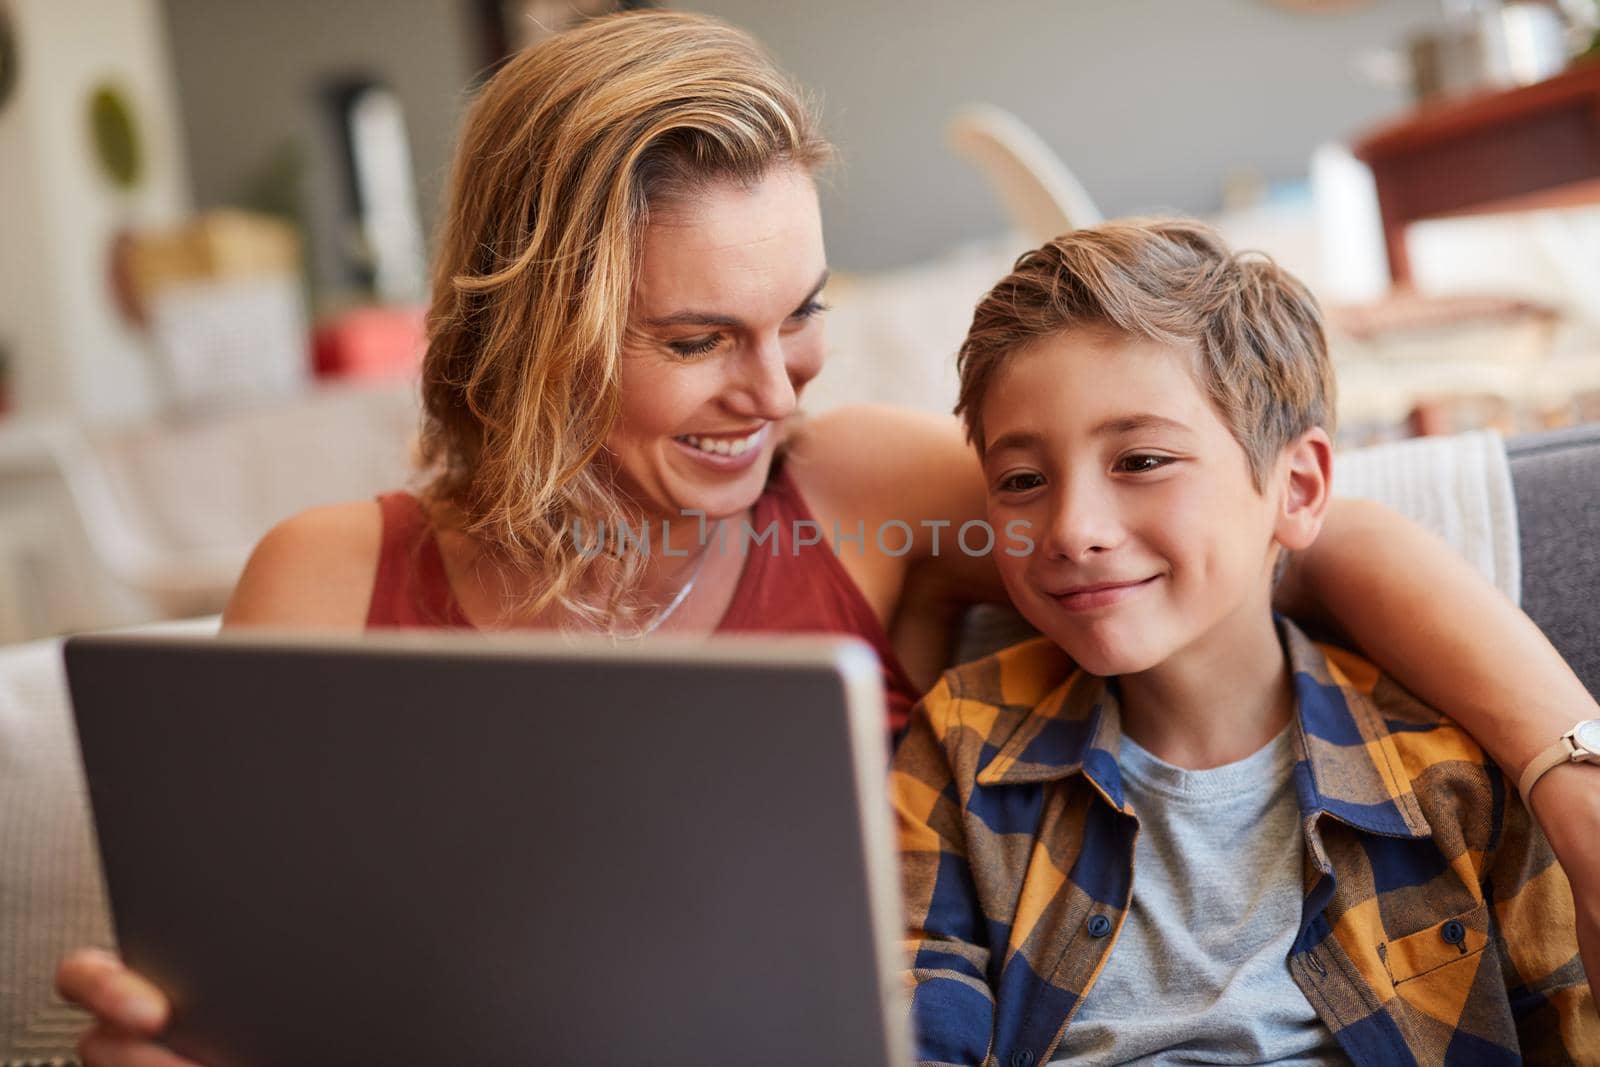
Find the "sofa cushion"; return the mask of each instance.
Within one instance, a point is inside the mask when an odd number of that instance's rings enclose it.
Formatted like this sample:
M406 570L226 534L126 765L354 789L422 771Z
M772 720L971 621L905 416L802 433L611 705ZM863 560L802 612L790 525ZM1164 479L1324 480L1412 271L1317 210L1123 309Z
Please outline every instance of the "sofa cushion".
M1523 436L1509 440L1507 447L1518 511L1522 561L1522 606L1565 657L1592 694L1600 695L1600 520L1600 423L1570 429Z

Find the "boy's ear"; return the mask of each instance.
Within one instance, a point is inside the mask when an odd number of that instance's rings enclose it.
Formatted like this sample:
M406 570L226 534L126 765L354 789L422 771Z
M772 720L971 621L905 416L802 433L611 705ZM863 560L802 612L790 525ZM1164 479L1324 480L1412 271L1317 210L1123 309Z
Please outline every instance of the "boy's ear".
M1281 458L1282 497L1275 529L1275 540L1287 550L1296 551L1309 547L1318 536L1330 498L1331 488L1332 444L1326 431L1319 426L1305 432L1286 447Z

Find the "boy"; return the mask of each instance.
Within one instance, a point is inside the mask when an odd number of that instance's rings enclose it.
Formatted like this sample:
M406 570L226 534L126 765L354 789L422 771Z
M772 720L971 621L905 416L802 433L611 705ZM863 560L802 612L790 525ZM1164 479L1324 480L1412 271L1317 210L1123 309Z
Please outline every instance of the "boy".
M1568 884L1516 793L1469 736L1349 653L1316 645L1269 607L1277 563L1316 538L1330 493L1333 381L1318 312L1305 288L1264 258L1234 256L1204 226L1174 221L1080 229L1025 256L980 304L960 356L960 413L984 466L992 527L1026 521L1033 551L995 554L1014 603L1044 636L951 671L918 707L895 761L892 789L900 824L915 1026L924 1062L1028 1066L1048 1061L1403 1064L1597 1061L1600 1024L1578 957Z

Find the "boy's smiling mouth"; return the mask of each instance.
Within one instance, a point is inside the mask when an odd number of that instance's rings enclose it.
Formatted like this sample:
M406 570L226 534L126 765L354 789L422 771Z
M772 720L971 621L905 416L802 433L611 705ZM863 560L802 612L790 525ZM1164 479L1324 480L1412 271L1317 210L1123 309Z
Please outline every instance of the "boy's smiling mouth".
M1108 582L1071 586L1052 591L1046 591L1046 595L1068 611L1086 611L1118 603L1135 595L1152 584L1162 576L1158 574L1147 578L1120 582Z

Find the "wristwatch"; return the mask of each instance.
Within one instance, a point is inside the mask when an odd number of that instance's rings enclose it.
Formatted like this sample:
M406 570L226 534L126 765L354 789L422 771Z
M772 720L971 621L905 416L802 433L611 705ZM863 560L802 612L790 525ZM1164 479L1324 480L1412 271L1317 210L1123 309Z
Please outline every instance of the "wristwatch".
M1530 790L1542 776L1557 765L1567 762L1600 762L1600 719L1590 719L1579 722L1551 746L1534 757L1522 772L1518 787L1525 803L1528 803Z

